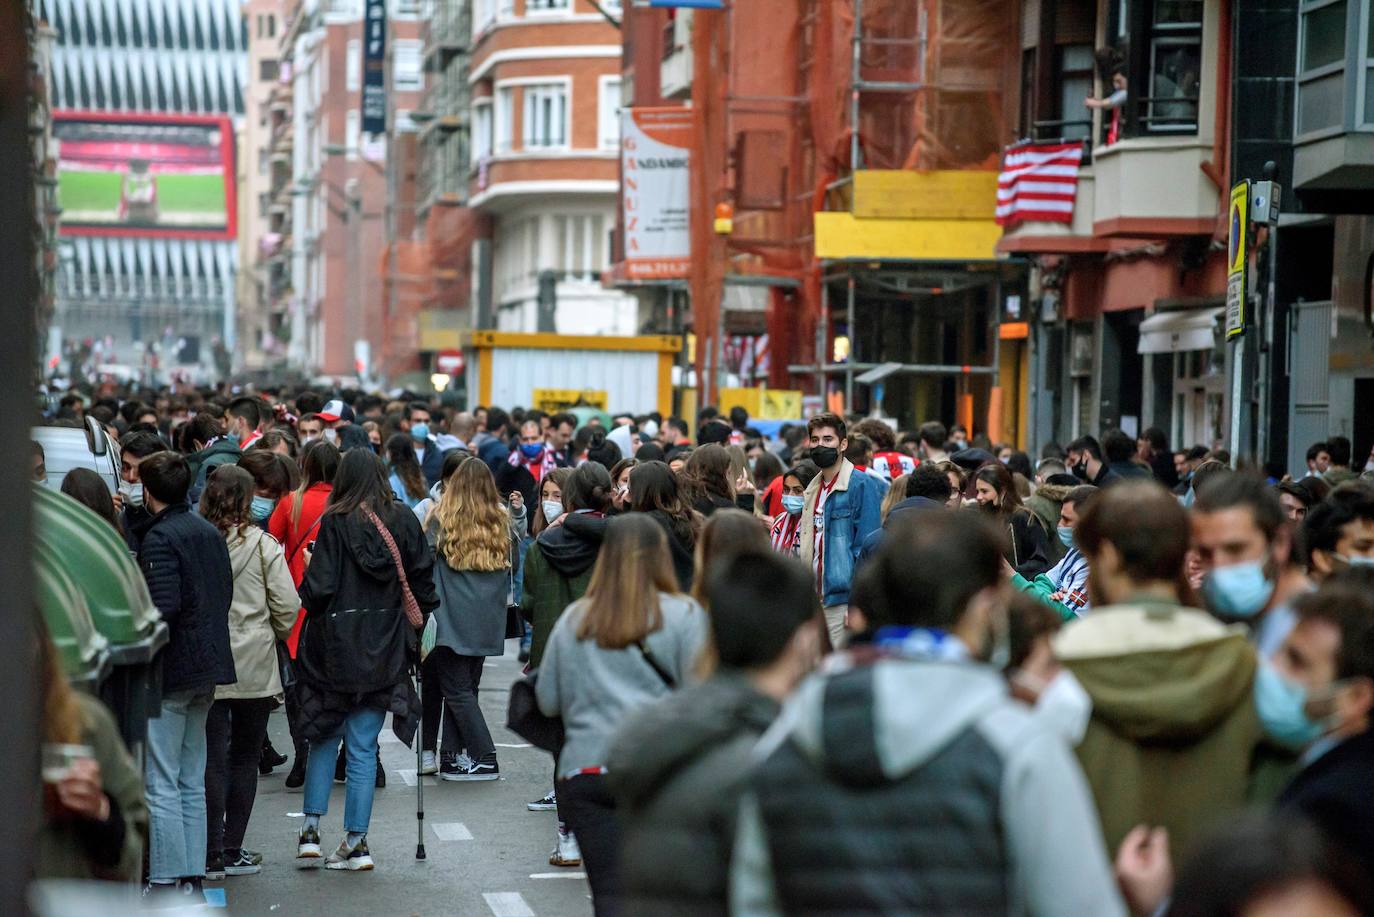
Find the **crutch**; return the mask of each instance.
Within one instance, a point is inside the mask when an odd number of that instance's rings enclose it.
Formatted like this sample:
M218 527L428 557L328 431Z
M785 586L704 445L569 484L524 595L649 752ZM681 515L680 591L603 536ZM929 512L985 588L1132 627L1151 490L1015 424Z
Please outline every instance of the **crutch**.
M424 841L424 812L423 789L423 718L422 677L418 663L414 670L417 697L420 701L421 713L421 724L415 735L416 762L417 814L417 844L415 856L417 860L426 860L426 851Z

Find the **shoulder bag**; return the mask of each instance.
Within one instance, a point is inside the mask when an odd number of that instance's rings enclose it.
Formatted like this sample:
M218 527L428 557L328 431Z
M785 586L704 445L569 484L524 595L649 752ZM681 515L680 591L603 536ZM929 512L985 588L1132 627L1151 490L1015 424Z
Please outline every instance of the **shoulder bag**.
M418 630L425 626L425 619L409 585L400 553L393 536L373 510L365 506L362 510L377 529L394 561L403 595L403 606L407 620L413 628Z

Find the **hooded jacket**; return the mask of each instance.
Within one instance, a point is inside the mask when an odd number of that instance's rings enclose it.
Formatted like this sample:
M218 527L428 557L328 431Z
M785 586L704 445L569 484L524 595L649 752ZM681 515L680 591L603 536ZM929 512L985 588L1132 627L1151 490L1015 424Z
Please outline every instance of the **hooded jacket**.
M736 914L853 913L996 915L1045 914L1124 915L1086 784L1064 739L1009 696L1004 680L994 668L971 662L917 661L865 651L841 655L839 665L804 682L756 750L760 759L742 804L731 877L731 911Z
M530 666L536 669L542 660L544 648L556 622L565 609L585 594L600 547L605 525L592 526L590 531L568 525L568 521L578 516L569 516L562 525L543 530L525 555L521 605L533 628L530 656Z
M625 913L687 916L728 913L728 875L739 798L744 789L753 747L781 709L775 700L758 692L741 673L718 673L705 683L683 689L637 713L621 729L611 747L608 774L624 830L621 865ZM664 870L665 863L691 863L691 869Z
M204 489L210 472L221 465L237 463L242 454L240 447L234 440L227 436L222 436L211 444L187 457L191 472L192 484L187 497L193 506L198 505L200 496Z
M1032 496L1024 500L1025 507L1032 512L1043 528L1047 537L1047 556L1051 563L1057 563L1067 553L1067 549L1058 538L1057 531L1063 501L1074 487L1054 484L1039 484Z
M1257 657L1242 628L1225 626L1201 611L1159 602L1137 602L1099 608L1063 629L1054 640L1054 652L1092 697L1093 709L1087 733L1076 750L1096 798L1107 846L1114 851L1129 830L1141 822L1167 827L1174 850L1186 858L1189 847L1212 822L1245 807L1251 756L1262 735L1251 697Z
M218 687L215 699L246 699L275 697L283 692L276 649L277 640L286 638L292 631L298 617L300 602L281 545L257 526L249 526L242 531L229 534L227 542L233 573L233 598L229 615L229 636L237 677L236 684Z

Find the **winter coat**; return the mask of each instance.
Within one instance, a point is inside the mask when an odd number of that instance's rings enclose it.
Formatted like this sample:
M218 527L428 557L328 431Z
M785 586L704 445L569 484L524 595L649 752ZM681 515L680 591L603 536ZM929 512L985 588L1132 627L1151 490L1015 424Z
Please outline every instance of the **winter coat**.
M845 664L813 676L802 684L755 752L760 759L741 804L732 865L731 914L953 914L966 915L1125 914L1084 777L1062 735L1011 698L1001 672L979 663L922 661L881 654L867 648L844 655Z
M436 552L433 576L435 590L439 603L434 613L436 620L436 646L447 647L457 655L472 657L501 656L504 652L506 610L510 601L513 582L513 564L517 556L518 535L511 532L509 520L507 526L507 567L492 572L452 568L442 552ZM437 538L438 524L433 522L426 529L426 538Z
M432 487L440 481L446 451L440 448L432 434L423 444L424 456L420 461L422 472L428 486Z
M729 498L715 494L705 494L693 503L693 508L705 517L709 517L716 511L722 509L739 509L752 515L754 511L754 493L738 494L733 500Z
M242 455L241 447L232 439L226 436L220 438L208 446L188 456L187 461L190 466L192 483L188 496L191 505L198 505L200 496L204 489L210 472L223 464L236 464Z
M907 497L892 507L882 527L870 533L863 541L855 570L860 569L878 550L887 531L894 525L896 520L905 518L908 513L914 510L945 509L944 505L928 498L918 496Z
M1212 823L1245 807L1251 758L1262 733L1251 697L1257 657L1242 627L1227 627L1199 610L1149 600L1099 608L1065 627L1053 640L1055 655L1074 674L1093 700L1093 711L1086 735L1076 750L1096 797L1107 846L1115 851L1128 831L1141 822L1167 827L1176 856L1187 857L1188 849Z
M592 519L601 525L592 525L588 531L568 524L588 514L573 514L565 518L564 524L543 530L525 554L521 605L533 628L530 656L531 668L540 666L546 644L558 619L569 606L585 594L604 534L604 519Z
M695 574L695 535L690 541L682 535L683 529L690 529L690 523L675 519L663 510L653 510L648 513L665 531L671 558L679 587L685 593L691 589Z
M1279 797L1278 806L1281 811L1296 812L1318 825L1330 840L1342 847L1360 863L1366 876L1374 876L1374 795L1369 791L1374 779L1374 729L1368 729L1362 733L1347 738L1312 761L1295 776Z
M1048 539L1036 517L1024 508L1000 519L1005 538L1006 549L1004 557L1017 573L1031 580L1048 571L1052 565L1048 559Z
M852 580L864 541L873 532L881 528L882 481L856 470L845 458L823 507L823 539L822 604L827 607L847 604ZM806 489L802 513L800 556L809 568L814 566L815 546L814 523L815 509L823 482L823 475L816 475Z
M298 589L304 576L306 546L317 537L319 524L332 492L332 484L320 483L309 488L303 496L299 520L294 525L291 521L297 494L289 494L279 501L268 523L268 533L282 545L293 583ZM291 634L285 639L290 657L294 659L298 651L299 634L304 622L305 613L303 607L298 612Z
M1024 500L1024 505L1039 521L1046 536L1047 560L1056 564L1067 553L1067 549L1058 538L1057 531L1063 501L1074 487L1054 484L1040 484L1030 498Z
M137 533L140 546L138 561L154 602L168 626L169 640L163 654L163 693L183 692L208 693L218 685L232 684L237 679L230 644L228 620L234 592L229 554L222 534L185 504L167 507L141 525Z
M403 596L394 560L380 534L367 517L357 512L348 515L326 514L319 528L315 551L300 589L301 602L307 612L297 659L298 691L301 697L303 738L318 739L336 734L343 718L353 709L368 707L396 710L397 697L410 693L408 671L418 647L418 636L405 617ZM410 588L423 613L433 612L438 603L432 576L434 557L412 512L394 502L377 513L396 543Z
M290 635L298 616L300 601L286 563L282 546L255 526L249 526L241 533L231 533L227 539L233 573L233 598L229 621L230 642L238 678L236 684L218 687L215 699L245 699L274 697L283 693L275 643Z
M100 701L82 692L73 692L80 711L83 743L89 746L100 769L102 787L110 802L110 818L103 824L68 816L57 820L45 817L37 830L34 849L34 876L40 879L104 880L128 883L137 881L142 872L144 841L148 832L149 817L143 791L143 773L127 750L112 716Z
M673 915L727 914L728 875L739 801L750 769L752 749L781 709L775 700L758 692L741 673L719 673L705 683L683 689L631 715L614 739L607 766L624 832L621 869L626 913ZM691 863L691 869L664 870L664 863Z

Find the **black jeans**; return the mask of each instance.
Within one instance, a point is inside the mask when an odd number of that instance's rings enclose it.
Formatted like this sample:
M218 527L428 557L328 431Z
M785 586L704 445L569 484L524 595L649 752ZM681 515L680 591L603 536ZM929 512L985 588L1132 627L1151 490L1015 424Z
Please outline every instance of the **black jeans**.
M273 698L216 700L210 709L207 724L206 806L207 820L207 850L211 853L227 849L236 850L242 846L255 798L258 776L257 769L270 714L276 704Z
M621 828L605 775L577 775L558 782L557 793L559 813L576 836L592 893L594 909L597 917L613 917L620 912L619 896L621 891L620 860Z
M452 715L443 716L444 697L437 671L435 658L432 653L421 665L422 733L422 750L434 752L439 750L439 738L442 725L442 751L456 755L463 750Z
M478 692L484 665L484 657L461 656L446 647L435 647L429 658L434 664L447 710L447 719L452 721L459 742L475 762L495 756L495 747L478 701Z

